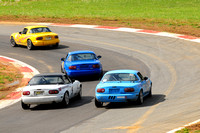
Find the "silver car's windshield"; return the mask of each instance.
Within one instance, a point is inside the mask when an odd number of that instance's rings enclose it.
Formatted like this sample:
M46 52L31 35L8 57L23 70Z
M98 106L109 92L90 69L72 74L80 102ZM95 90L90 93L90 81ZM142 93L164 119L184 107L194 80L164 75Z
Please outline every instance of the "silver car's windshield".
M43 85L58 84L62 84L66 83L66 81L65 79L64 81L62 76L35 76L37 77L33 77L29 82L29 85Z
M112 81L137 81L138 79L134 74L130 73L115 73L111 74L108 74L104 76L102 80L103 82Z
M68 61L75 61L88 60L92 60L96 59L96 56L94 54L90 53L83 53L79 54L75 54L71 55L68 57Z

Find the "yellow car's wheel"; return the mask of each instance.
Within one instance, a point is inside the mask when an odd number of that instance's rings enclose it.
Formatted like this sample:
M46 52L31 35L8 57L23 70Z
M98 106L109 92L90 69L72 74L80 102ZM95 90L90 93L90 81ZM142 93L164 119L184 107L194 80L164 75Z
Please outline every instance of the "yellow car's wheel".
M10 44L12 47L16 47L17 45L13 37L12 36L10 40Z
M34 46L31 40L29 38L27 41L27 49L31 50L35 47Z

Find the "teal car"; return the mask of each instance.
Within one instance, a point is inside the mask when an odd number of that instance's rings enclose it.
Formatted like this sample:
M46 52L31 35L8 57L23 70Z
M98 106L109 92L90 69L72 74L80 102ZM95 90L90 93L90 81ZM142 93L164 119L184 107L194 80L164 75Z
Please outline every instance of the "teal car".
M142 104L143 102L143 98L146 96L152 97L152 81L147 77L143 77L141 73L139 71L133 70L113 70L106 73L105 73L103 77L99 83L96 87L95 92L95 106L98 107L102 107L104 102L124 102L135 101L139 104Z

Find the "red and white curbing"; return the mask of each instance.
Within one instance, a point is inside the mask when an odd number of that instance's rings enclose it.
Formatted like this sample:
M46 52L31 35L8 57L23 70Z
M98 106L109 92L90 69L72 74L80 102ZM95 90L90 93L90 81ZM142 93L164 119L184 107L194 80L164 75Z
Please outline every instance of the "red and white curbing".
M174 133L178 131L183 129L184 128L188 126L191 126L192 125L200 122L200 118L199 120L197 120L188 124L178 128L172 130L167 132L168 133Z
M116 31L129 32L136 33L140 33L153 35L169 37L181 39L190 41L200 43L200 38L192 36L185 35L172 33L164 32L155 31L151 30L138 29L122 27L115 27L107 26L91 25L74 24L66 24L50 23L26 23L29 24L44 25L48 26L52 26L69 27L81 28L98 29L107 30Z
M27 83L30 79L31 78L36 74L40 74L38 73L40 72L31 66L25 63L15 59L3 56L0 55L0 61L3 61L8 62L14 65L15 67L19 68L19 69L23 75L22 82L22 83L27 84ZM13 104L19 101L21 97L21 89L23 88L17 88L17 89L7 96L7 98L0 100L0 109L1 109L8 106Z

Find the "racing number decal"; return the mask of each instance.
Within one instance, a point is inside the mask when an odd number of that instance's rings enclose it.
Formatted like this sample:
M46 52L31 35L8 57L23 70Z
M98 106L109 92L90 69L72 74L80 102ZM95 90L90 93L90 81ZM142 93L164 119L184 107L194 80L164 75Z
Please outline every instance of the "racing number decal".
M109 96L108 99L110 99L114 100L116 96Z

